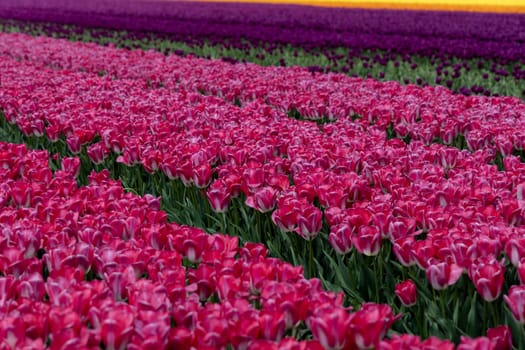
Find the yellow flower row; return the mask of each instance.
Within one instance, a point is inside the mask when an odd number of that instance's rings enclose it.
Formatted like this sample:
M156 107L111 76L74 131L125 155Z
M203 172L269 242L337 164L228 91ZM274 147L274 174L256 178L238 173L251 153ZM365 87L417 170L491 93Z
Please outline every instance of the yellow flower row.
M331 7L335 7L385 9L429 10L456 11L493 12L500 13L525 13L525 0L442 0L366 0L280 0L203 0L214 2L233 2L256 3L272 3L308 5Z

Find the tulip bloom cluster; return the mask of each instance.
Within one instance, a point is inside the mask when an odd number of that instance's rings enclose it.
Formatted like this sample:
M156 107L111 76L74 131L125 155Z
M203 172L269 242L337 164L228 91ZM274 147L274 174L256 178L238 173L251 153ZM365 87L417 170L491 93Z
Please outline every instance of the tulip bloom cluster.
M480 53L474 55L473 51L462 48L461 53L469 52L469 58L458 59L458 52L453 52L437 54L436 50L401 53L401 45L393 44L390 49L384 50L377 48L371 51L360 49L354 43L343 47L311 47L312 37L308 36L309 45L290 46L290 39L271 44L267 42L250 43L245 40L233 40L220 33L218 38L213 37L219 31L211 29L213 34L195 38L195 29L187 36L188 22L200 23L198 28L225 27L217 22L218 10L223 10L224 3L213 11L212 22L203 26L200 20L190 19L180 21L185 29L177 28L177 19L170 22L169 29L177 34L167 34L156 31L148 32L118 31L100 28L95 22L81 23L78 17L66 25L58 23L58 18L43 17L44 22L33 22L35 18L28 17L25 21L0 18L0 31L25 33L37 36L57 37L75 41L90 41L105 45L109 43L121 48L132 49L155 50L168 54L173 53L180 56L188 54L206 58L216 57L234 63L247 61L263 65L305 66L312 72L341 72L348 75L379 79L383 81L396 80L405 84L413 83L420 86L441 85L465 95L511 95L522 97L524 93L522 81L525 77L525 70L515 61L520 57L509 60L503 57L513 52L502 48L501 43L510 40L519 41L517 34L508 35L507 39L490 37L498 42L496 58L487 59ZM416 15L418 22L426 23L425 27L405 31L418 34L409 38L410 42L420 38L421 29L426 29L429 23L438 23L445 28L450 29L439 17L421 21L422 12ZM508 29L520 26L511 24L508 18L498 20L498 24L505 23ZM492 29L491 36L501 32L494 28L496 23L489 25L483 19L483 25ZM392 44L392 30L386 30L390 40L381 39L380 43ZM397 20L401 11L382 13ZM361 20L366 11L360 10L353 14ZM425 39L437 37L443 40L444 33L435 33ZM377 19L383 31L388 20ZM370 28L370 19L364 20L367 26L366 31L378 32ZM243 36L247 34L247 24L241 25ZM461 21L466 24L466 13L461 13ZM450 46L440 41L439 49ZM472 35L463 33L468 39L469 44L472 40ZM129 19L129 14L125 16L127 23L137 23ZM484 38L482 48L487 49L487 42ZM187 14L194 8L186 8L183 14ZM113 29L117 27L114 20L110 20ZM346 17L345 23L356 23ZM154 23L160 22L152 17L148 17ZM61 11L46 11L47 15ZM415 11L407 11L403 13L413 15ZM245 18L245 14L235 14L240 18ZM351 36L360 35L353 30ZM370 40L364 40L365 45L370 44ZM475 30L479 35L479 24ZM279 31L282 32L282 26L278 25ZM30 13L34 15L36 11L32 9ZM89 19L94 18L91 11ZM106 12L103 17L108 21ZM199 7L199 16L203 10Z
M49 346L54 349L93 349L102 344L108 349L190 349L220 349L229 345L236 349L318 349L369 348L378 344L395 320L392 310L387 305L367 304L353 314L341 305L342 295L323 291L319 279L304 279L301 269L267 256L267 250L260 244L249 244L239 247L237 238L218 234L210 235L201 230L166 222L166 214L159 210L159 200L151 196L140 197L125 192L119 183L109 178L107 171L91 174L89 186L78 187L75 179L80 163L78 158L63 158L60 169L53 173L48 166L49 156L46 151L28 151L24 145L0 143L1 228L0 253L0 344L1 348L38 349ZM305 323L316 340L300 341L289 336L305 329Z
M525 165L512 153L523 150L524 106L515 99L458 96L440 88L423 88L355 79L337 75L314 75L302 69L265 68L252 65L236 65L190 58L166 57L152 52L128 51L19 35L0 35L0 104L7 120L29 136L45 136L52 141L64 139L71 154L85 150L93 163L103 163L110 153L118 155L117 162L130 166L139 164L149 173L161 172L170 180L178 179L186 186L194 186L205 192L213 212L227 213L233 198L243 198L246 205L265 215L282 233L293 232L311 243L327 225L329 233L320 236L332 246L334 254L344 255L353 250L365 256L378 256L385 241L390 241L396 258L405 267L417 265L435 290L447 289L466 274L484 300L491 303L502 295L506 268L524 270L525 256L523 237L525 230ZM310 321L312 332L324 346L334 349L353 342L366 348L380 338L351 340L335 335L323 344L330 323ZM513 288L505 299L519 321L525 295ZM13 199L18 206L31 203L30 186L15 189ZM397 293L407 307L415 302L411 285L400 285ZM115 224L128 240L136 234L134 219ZM197 263L202 250L192 242L182 254L192 263ZM158 231L146 240L156 248L173 247ZM306 119L326 119L323 125L288 117L292 109ZM197 293L208 300L212 287L205 285ZM463 136L468 150L451 147ZM502 171L490 164L499 153ZM510 264L500 258L506 253Z
M487 98L483 96L470 96L456 95L442 87L418 87L411 85L404 86L396 82L380 82L336 74L312 74L301 68L261 67L253 64L233 65L226 62L164 55L154 52L120 50L88 44L76 43L46 38L34 38L24 35L0 34L0 54L14 58L38 62L47 66L105 74L121 79L139 79L155 87L161 86L216 96L244 106L261 100L275 109L287 113L298 113L303 119L331 121L358 116L354 123L366 128L373 123L373 128L388 129L392 135L404 139L419 140L427 144L438 141L448 145L456 145L473 151L483 149L489 150L494 158L498 152L503 157L518 153L525 158L525 121L520 117L525 111L525 105L516 97Z

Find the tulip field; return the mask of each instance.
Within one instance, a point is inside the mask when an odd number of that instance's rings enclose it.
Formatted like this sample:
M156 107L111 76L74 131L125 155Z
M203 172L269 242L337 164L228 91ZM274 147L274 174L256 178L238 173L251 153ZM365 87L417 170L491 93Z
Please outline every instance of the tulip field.
M400 349L525 349L525 107L524 14L468 14L464 29L452 26L459 13L421 12L421 16L443 16L426 29L410 18L410 11L376 13L372 10L344 10L371 19L371 27L349 22L321 7L317 18L309 7L282 5L289 21L310 30L305 33L286 25L283 17L261 16L279 5L232 4L233 13L210 3L191 13L188 3L122 2L120 13L99 0L88 4L55 0L43 3L26 0L0 4L0 349ZM475 28L489 19L500 31ZM278 23L283 30L278 38L270 35ZM247 26L245 37L234 37L242 26ZM188 18L203 21L185 28ZM341 52L348 56L323 61ZM326 31L332 18L334 32Z

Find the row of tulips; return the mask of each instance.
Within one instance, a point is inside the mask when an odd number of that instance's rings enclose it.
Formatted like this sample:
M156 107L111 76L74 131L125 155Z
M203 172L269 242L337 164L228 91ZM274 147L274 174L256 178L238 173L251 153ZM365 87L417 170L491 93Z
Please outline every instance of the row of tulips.
M28 151L24 145L0 143L1 166L0 177L2 213L0 217L2 236L0 243L0 348L5 349L94 349L102 346L106 349L222 349L229 346L235 349L367 349L373 347L381 349L403 349L409 346L414 349L454 349L450 341L431 338L423 341L412 335L396 335L389 339L382 339L397 318L387 305L367 303L354 313L343 306L341 295L323 291L319 280L303 278L302 269L268 257L266 248L259 244L238 245L238 238L218 234L210 235L201 230L166 222L166 214L159 210L160 201L152 196L140 197L126 192L118 182L110 179L107 171L90 174L88 186L79 187L74 179L80 172L80 159L50 157L48 151ZM511 339L508 327L490 329L487 337L463 338L458 349L510 349ZM49 166L50 161L57 170L53 172Z
M524 90L525 71L519 62L514 62L502 58L486 60L480 58L460 59L456 56L437 52L427 53L422 56L411 53L402 54L393 50L375 50L371 51L353 47L309 48L293 46L282 43L277 44L261 43L255 45L245 41L232 42L224 37L213 41L210 37L199 38L148 32L138 32L120 31L67 24L10 20L0 18L0 32L20 32L36 36L45 36L70 40L95 42L102 45L113 44L119 48L148 50L153 49L167 55L173 53L181 56L188 54L206 58L216 57L229 62L250 62L262 65L299 66L307 67L311 72L340 72L348 75L372 78L384 81L395 80L408 84L413 83L421 86L434 85L442 85L464 95L482 95L489 96L506 95L523 96Z
M248 244L239 247L237 238L218 234L210 235L201 230L166 222L166 214L159 210L160 201L152 196L141 197L125 192L119 183L109 178L107 171L90 174L88 186L79 187L75 181L80 169L79 158L62 158L59 169L54 172L49 168L48 151L28 151L24 145L0 143L1 228L0 251L0 347L4 349L91 349L103 346L107 349L190 349L217 349L229 346L236 349L317 349L368 348L378 345L396 318L387 305L365 304L359 311L351 312L343 307L341 295L323 291L319 280L303 278L302 269L268 257L266 248L259 244ZM299 341L295 338L308 338L311 333L316 340Z
M471 153L442 145L427 146L420 142L405 143L397 139L388 139L384 129L376 125L368 126L343 118L319 127L314 123L295 120L257 100L238 107L214 96L204 96L186 88L183 84L153 88L140 76L114 79L113 74L99 77L89 69L62 69L58 63L51 70L52 60L35 62L2 56L1 61L0 104L8 121L14 123L28 136L45 136L59 147L63 141L72 153L84 152L93 163L113 163L112 153L118 154L116 161L127 166L141 164L158 182L151 188L167 201L182 200L188 186L204 189L211 207L227 231L233 232L241 216L254 215L257 232L273 254L287 248L297 255L307 255L308 276L318 275L316 261L326 268L346 272L349 287L342 287L349 297L356 290L366 299L394 303L388 295L407 272L414 279L420 292L429 289L423 284L425 275L434 291L458 284L448 294L429 298L438 302L456 295L456 304L440 304L443 320L460 306L459 293L473 302L474 308L491 306L495 320L485 320L485 326L506 322L502 293L516 320L523 322L523 287L518 286L525 254L523 238L525 220L523 206L525 167L516 156L508 156L503 161L505 172L485 163L492 157L489 149ZM378 283L393 267L389 253L390 246L400 265L389 289ZM275 249L275 241L289 239L288 234L278 233L276 226L283 232L295 232L291 246ZM470 279L484 301L479 302L464 280ZM203 212L202 193L196 192L195 202ZM131 53L139 64L149 53ZM397 294L410 293L411 286L400 285ZM71 43L87 52L90 46L96 53L99 47ZM349 269L364 271L364 277L348 273ZM373 276L366 275L369 263L373 265ZM413 304L413 296L405 300L407 305ZM141 174L134 184L147 178ZM377 258L364 261L362 255ZM373 292L362 291L372 285Z
M312 74L301 68L260 67L252 64L234 65L224 62L174 56L165 57L161 53L122 50L44 38L33 38L23 35L1 34L0 39L0 54L44 64L48 66L106 74L121 79L141 79L154 87L163 86L170 89L183 89L223 98L233 103L244 105L254 101L262 101L278 110L301 118L323 122L352 118L356 124L366 128L371 124L388 131L390 135L407 140L419 140L427 144L438 142L472 150L489 149L495 158L515 154L524 158L525 120L522 116L525 112L525 106L519 99L510 97L493 98L457 95L441 87L417 87L412 85L404 86L396 82L386 83L334 74Z
M350 9L280 4L240 3L223 3L205 2L196 7L192 2L160 1L131 1L115 0L111 2L96 0L85 3L64 2L64 0L48 0L44 3L37 0L4 0L0 5L0 17L40 22L73 23L82 26L124 30L143 33L151 32L164 33L180 40L196 42L206 39L213 44L227 40L230 46L243 48L247 43L277 47L283 43L298 47L305 47L312 50L328 47L345 47L360 50L384 50L405 55L421 54L435 57L446 55L464 58L481 57L505 62L521 60L524 46L523 15L517 14L458 12L384 10L370 9Z

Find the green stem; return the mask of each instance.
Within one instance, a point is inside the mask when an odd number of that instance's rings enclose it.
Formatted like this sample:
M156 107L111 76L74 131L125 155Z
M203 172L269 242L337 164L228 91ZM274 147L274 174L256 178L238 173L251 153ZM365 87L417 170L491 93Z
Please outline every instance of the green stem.
M375 283L375 302L378 303L379 303L379 279L382 278L378 275L377 271L378 267L377 268L378 262L378 258L377 256L372 259L374 259L372 264L373 266L374 277Z
M256 230L258 234L258 238L260 243L266 244L264 237L264 233L262 232L261 223L260 213L255 209L254 208L255 212L256 228Z
M227 226L226 215L223 211L220 215L221 215L221 233L226 233L227 229Z
M494 303L496 302L494 301L492 302L491 302L489 306L490 308L490 314L492 315L493 319L493 327L495 327L499 325L500 324L499 317L500 314L499 309L495 308Z
M439 293L440 305L442 319L447 319L447 316L445 310L445 299L444 295L445 294L443 291Z
M417 318L419 321L420 329L420 333L424 339L425 338L428 337L428 322L425 322L424 312L423 311L423 307L420 302L418 302L417 309Z
M137 189L139 193L142 193L143 186L142 179L141 168L140 170L139 166L135 166L136 171L137 185Z
M483 329L487 329L489 326L489 317L488 312L489 314L488 306L488 302L484 300L483 301L483 317L484 325Z
M311 278L312 278L313 274L313 240L312 238L309 242L309 273L308 277Z

